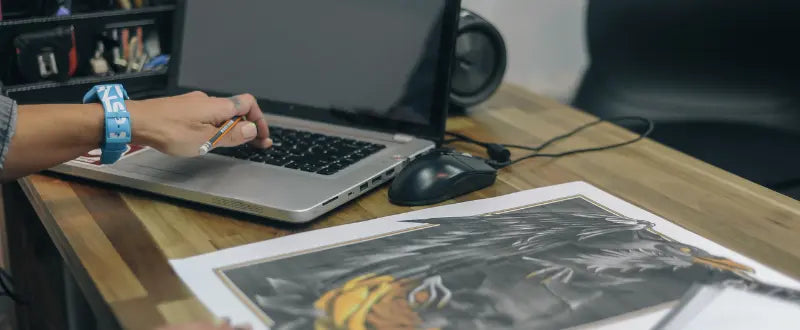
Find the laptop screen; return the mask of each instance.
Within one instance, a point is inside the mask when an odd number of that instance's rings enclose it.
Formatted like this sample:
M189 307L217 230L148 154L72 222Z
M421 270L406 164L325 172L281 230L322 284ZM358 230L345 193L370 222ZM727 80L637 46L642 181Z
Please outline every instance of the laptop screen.
M452 39L458 1L440 0L299 0L191 0L184 3L179 56L176 60L179 68L172 78L179 90L199 90L221 94L250 93L257 97L263 110L280 114L397 130L416 135L443 126L445 106L449 88L449 59L452 55Z

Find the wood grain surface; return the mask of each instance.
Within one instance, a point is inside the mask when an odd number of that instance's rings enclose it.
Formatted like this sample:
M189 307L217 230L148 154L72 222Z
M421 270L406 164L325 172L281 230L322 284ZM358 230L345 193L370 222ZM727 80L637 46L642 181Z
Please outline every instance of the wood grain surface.
M186 257L308 230L366 220L416 209L391 205L387 200L387 187L375 191L310 224L301 226L272 222L131 191L124 191L88 182L49 175L34 175L20 181L22 188L95 312L108 311L121 327L131 329L151 329L159 324L211 319L211 315L181 282L167 263L167 259ZM580 180L585 181L699 234L793 276L800 276L800 202L779 194L652 141L645 140L618 149L553 159L532 159L502 170L495 185L448 203L491 197L528 189ZM447 128L483 140L535 145L595 119L587 114L511 86L504 86L490 101L463 116L450 118ZM635 134L612 124L602 124L551 147L553 152L618 142L632 138ZM459 149L482 155L481 149L457 143Z

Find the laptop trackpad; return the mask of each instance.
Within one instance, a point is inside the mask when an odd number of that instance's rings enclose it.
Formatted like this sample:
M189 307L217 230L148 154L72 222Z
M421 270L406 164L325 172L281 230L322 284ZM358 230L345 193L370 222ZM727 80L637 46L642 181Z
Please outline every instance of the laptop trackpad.
M210 157L185 158L181 158L169 156L156 152L152 152L131 158L127 161L124 161L115 166L118 169L124 171L161 179L182 181L194 177L203 177L207 175L213 175L221 170L231 167L231 162Z

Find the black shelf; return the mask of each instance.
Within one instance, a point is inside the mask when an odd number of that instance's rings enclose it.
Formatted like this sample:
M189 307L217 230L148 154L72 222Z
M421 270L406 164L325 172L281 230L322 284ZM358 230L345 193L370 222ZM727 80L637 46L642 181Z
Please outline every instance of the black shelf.
M101 77L78 77L65 82L44 82L6 86L3 90L5 95L16 100L19 104L62 103L75 103L80 102L83 95L94 85L109 83L123 83L131 99L137 99L156 96L161 96L166 87L167 79L167 69L135 73L127 73Z
M138 15L152 14L157 13L171 12L176 9L176 5L160 5L150 7L122 10L103 11L90 13L81 13L65 16L43 17L37 17L31 18L0 21L0 28L7 27L20 26L34 24L38 26L49 23L58 24L72 23L83 20L93 20L97 19L108 20L113 20L119 18L129 19Z

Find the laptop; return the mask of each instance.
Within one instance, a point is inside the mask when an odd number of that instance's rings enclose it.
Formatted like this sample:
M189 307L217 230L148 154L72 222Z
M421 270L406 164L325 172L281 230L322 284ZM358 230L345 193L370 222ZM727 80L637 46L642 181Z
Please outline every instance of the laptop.
M268 121L274 145L271 149L257 149L252 147L218 148L206 155L194 158L175 158L150 149L133 146L115 165L99 166L97 151L56 167L52 171L141 190L175 198L282 221L300 223L312 220L391 180L408 162L440 143L444 133L450 84L450 76L460 4L460 0L255 0L241 1L192 0L178 2L175 37L169 71L169 95L198 90L221 97L249 92L256 97Z

